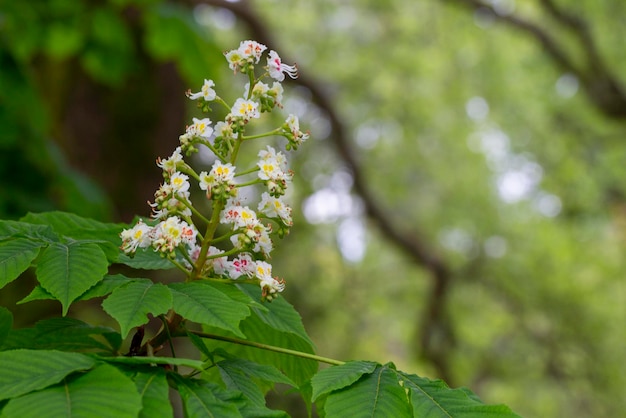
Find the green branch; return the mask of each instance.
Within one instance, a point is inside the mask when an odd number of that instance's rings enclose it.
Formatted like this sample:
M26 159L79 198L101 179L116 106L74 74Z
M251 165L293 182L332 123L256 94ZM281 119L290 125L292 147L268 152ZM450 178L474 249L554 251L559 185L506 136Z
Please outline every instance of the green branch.
M230 337L213 334L197 331L188 330L186 331L200 337L210 339L228 342L236 344L244 345L261 349L280 353L313 360L333 365L343 365L345 362L308 353L265 344L241 339L234 337Z

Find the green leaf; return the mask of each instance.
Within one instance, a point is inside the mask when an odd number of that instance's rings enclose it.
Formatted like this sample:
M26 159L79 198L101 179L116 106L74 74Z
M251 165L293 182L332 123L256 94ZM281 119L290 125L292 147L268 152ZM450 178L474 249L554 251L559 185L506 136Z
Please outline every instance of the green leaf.
M130 257L124 253L120 253L115 262L126 265L135 269L154 270L166 270L175 268L175 265L166 258L161 256L151 249L139 249L133 257Z
M62 303L64 316L66 314L71 303L88 289L101 280L107 271L108 263L105 255L101 248L92 243L73 242L68 244L54 243L44 250L40 258L36 271L39 282L45 290Z
M197 418L213 417L217 418L224 417L242 417L235 405L231 402L226 402L216 397L214 391L219 390L218 386L193 379L187 379L183 378L178 375L173 375L176 385L184 404L185 416L189 418Z
M263 303L260 298L255 297L253 298L250 294L243 291L240 287L245 285L234 285L230 283L226 283L212 282L211 286L223 293L230 298L234 300L245 304L250 307L254 307L263 311L267 311L266 305L269 303ZM246 286L259 287L256 285L248 285Z
M47 28L47 35L44 39L45 41L43 46L46 53L59 60L68 58L79 51L82 47L84 43L84 36L78 27L70 25L65 22L51 23Z
M10 418L38 418L42 417L93 418L111 417L120 418L136 418L142 406L141 397L133 381L116 368L108 365L102 365L87 373L70 376L61 383L43 390L31 393L9 401L3 411L3 417Z
M114 275L106 275L103 279L80 296L74 300L76 301L86 300L106 296L119 287L134 280L120 274ZM31 291L32 292L17 303L21 304L36 300L49 300L55 298L42 287L38 285Z
M136 365L151 365L158 364L162 365L183 366L189 367L198 370L204 370L205 366L204 362L198 360L183 358L161 357L147 357L139 356L127 357L123 356L109 357L99 356L96 358L110 363L114 363Z
M127 284L131 281L135 280L120 274L114 275L106 275L103 280L99 282L94 286L89 289L83 294L76 299L76 301L85 300L101 297L108 295L121 286Z
M57 211L38 213L29 213L20 220L34 224L46 225L50 227L59 235L86 242L90 242L98 244L105 252L110 261L116 260L120 253L119 246L121 242L119 235L125 225L123 224L104 223L91 219L82 217L72 213Z
M36 225L26 222L0 220L0 240L13 237L18 238L16 237L28 238L44 242L58 242L59 238L48 225Z
M13 322L13 317L11 312L7 309L3 307L0 307L0 347L3 345L5 340L9 334L11 330Z
M188 331L187 330L186 335L192 344L199 350L201 354L212 361L213 361L213 356L212 354L202 339L198 336Z
M337 366L333 366L320 371L310 380L313 388L312 399L314 403L319 396L332 391L340 389L353 383L359 379L364 374L369 374L373 372L379 364L367 361L353 361Z
M240 392L222 388L211 383L209 383L214 395L220 400L230 405L234 405L243 417L266 418L275 418L279 417L283 418L289 416L283 411L279 411L268 409L266 406L253 403L250 399L245 397L243 393Z
M46 225L50 227L59 235L70 237L79 240L87 239L108 241L116 244L121 242L119 235L125 224L104 223L91 219L82 217L72 213L56 211L51 212L35 213L29 213L20 220L23 222L39 225Z
M26 238L17 238L0 242L0 288L16 279L29 267L31 263L38 255L41 247L46 244Z
M51 349L67 351L90 350L95 350L109 352L115 352L121 344L121 339L118 333L107 327L95 327L76 319L68 318L51 318L53 319L39 321L33 328L21 329L11 332L5 343L5 348L20 348Z
M219 371L222 380L228 389L239 391L255 405L265 406L265 400L263 392L257 383L250 379L242 370L225 367L220 367L218 362Z
M234 356L251 360L261 364L266 364L274 366L299 386L310 379L317 371L319 365L316 361L285 354L261 350L257 348L205 339L207 346L213 350L222 349ZM254 313L241 322L240 328L248 340L271 345L309 353L313 353L314 351L311 343L292 333L279 331L269 326ZM214 331L206 328L207 333Z
M18 305L37 300L55 300L55 297L45 290L41 285L36 285L33 289L27 296L17 302Z
M202 31L198 23L191 19L189 13L180 5L170 3L160 4L160 7L147 8L144 18L144 27L147 34L144 38L146 51L153 57L159 60L170 60L177 62L179 70L187 80L201 80L205 77L214 79L219 76L210 61L210 57L219 55L221 51L217 45L206 38L206 31Z
M217 365L220 369L227 370L241 370L249 377L258 379L269 382L278 383L283 383L292 386L296 386L294 382L273 366L269 365L265 365L243 359L233 358L235 359L229 359L218 362Z
M125 338L132 328L147 323L148 319L147 315L151 314L156 317L167 312L172 307L172 295L167 287L159 283L156 284L149 280L144 279L142 280L135 280L114 290L109 297L104 300L102 304L103 309L110 315L117 320L120 325L122 337Z
M142 408L138 418L169 418L173 417L173 409L168 397L169 389L164 369L159 368L155 368L153 373L138 372L134 377L134 381L138 391L142 398Z
M173 307L175 311L186 319L199 323L230 331L240 337L245 337L243 333L239 330L239 324L241 320L248 316L250 312L247 306L228 297L208 283L192 282L190 283L174 283L169 285L173 296Z
M355 384L330 393L327 398L324 407L327 417L355 417L408 417L412 416L407 396L404 388L399 385L397 373L387 365L377 367L372 373L363 375ZM415 415L421 418L423 415Z
M464 388L456 389L449 388L446 383L441 380L433 380L400 372L399 376L403 381L404 387L409 390L414 417L434 418L445 417L471 418L479 416L494 418L520 418L505 405L485 405L470 391Z
M250 361L242 359L230 359L221 361L216 364L218 368L223 381L228 389L240 391L255 404L261 406L265 406L265 401L264 394L253 379L258 379L265 382L280 383L284 383L293 386L297 386L291 380L281 373L275 367L268 365L263 365Z
M95 361L89 357L78 353L71 353L49 350L36 350L20 349L0 352L0 362L3 366L0 375L0 400L16 397L32 391L38 390L59 382L70 373L81 370L87 370L94 366Z
M265 323L271 327L279 331L292 333L300 337L307 342L313 345L302 323L302 318L292 305L283 298L278 298L269 303L263 305L266 309L253 308L253 312ZM251 285L239 285L240 289L254 299L261 300L261 290L259 286Z

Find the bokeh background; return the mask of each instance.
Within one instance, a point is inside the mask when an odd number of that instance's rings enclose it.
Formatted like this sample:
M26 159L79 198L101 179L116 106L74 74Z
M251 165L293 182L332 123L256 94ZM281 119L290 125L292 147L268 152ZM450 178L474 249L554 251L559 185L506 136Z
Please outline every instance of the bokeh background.
M130 222L136 214L144 216L162 177L154 159L169 156L197 109L183 95L188 88L197 91L206 77L215 80L220 95L233 98L242 93L242 83L228 68L222 54L244 39L255 39L280 52L284 62L298 64L301 77L285 83L285 111L297 114L312 138L289 158L296 175L290 196L296 225L273 254L274 269L289 284L284 295L300 313L320 355L337 358L393 361L400 369L471 388L487 403L505 403L526 417L618 417L626 411L626 261L626 2L619 0L262 0L250 1L79 0L0 1L0 219L17 219L30 211L63 210L105 221ZM31 290L20 280L0 291L0 302L16 312L18 326L61 311L59 306L42 303L14 305ZM98 313L78 312L102 321Z

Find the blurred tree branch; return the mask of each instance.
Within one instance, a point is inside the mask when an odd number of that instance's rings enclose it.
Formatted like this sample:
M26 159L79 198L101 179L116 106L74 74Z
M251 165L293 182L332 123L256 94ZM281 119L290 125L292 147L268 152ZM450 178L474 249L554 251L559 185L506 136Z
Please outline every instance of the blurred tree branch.
M527 19L511 14L499 13L493 6L482 0L446 0L476 10L480 10L488 12L496 19L509 26L513 27L526 33L540 43L547 53L562 70L576 75L593 105L607 117L621 120L626 119L626 94L620 81L609 69L600 54L598 47L588 23L579 17L562 9L552 0L538 0L543 10L557 23L572 33L577 41L584 55L584 63L577 65L555 38L547 29Z
M439 376L450 384L453 380L448 363L449 351L453 346L454 338L452 328L446 314L446 303L452 275L450 268L428 243L421 239L420 234L416 229L409 233L399 228L388 215L391 211L380 204L381 199L377 198L370 189L352 146L353 142L328 92L315 80L305 72L301 72L296 82L311 92L313 102L325 113L330 123L336 148L344 163L352 174L354 183L353 190L363 201L368 217L376 224L383 235L413 260L416 264L429 272L432 279L430 294L424 298L427 304L419 325L419 342L421 354L434 365ZM225 0L191 0L191 4L204 4L229 10L248 26L253 38L273 49L278 49L269 29L264 24L249 1L230 2ZM293 62L286 55L281 53L284 62Z

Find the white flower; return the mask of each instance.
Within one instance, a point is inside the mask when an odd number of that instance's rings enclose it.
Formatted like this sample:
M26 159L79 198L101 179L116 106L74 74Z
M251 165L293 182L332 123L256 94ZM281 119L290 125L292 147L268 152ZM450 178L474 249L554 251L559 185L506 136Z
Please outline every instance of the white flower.
M289 133L294 137L289 139L298 146L304 141L309 138L309 134L301 132L299 126L299 120L297 116L290 114L285 122L289 130Z
M284 281L273 278L271 274L272 272L272 267L269 263L262 261L258 261L256 264L256 276L260 281L260 285L263 291L263 297L267 297L271 301L273 295L278 292L282 292L285 286Z
M173 197L171 198L159 199L154 203L148 203L152 208L152 218L157 219L163 219L168 217L172 213L179 214L185 217L191 217L192 213L191 209L181 202L178 198ZM189 200L189 193L188 191L179 196ZM172 187L168 184L168 188Z
M263 224L259 223L254 229L255 233L255 239L254 237L255 245L253 248L253 252L260 252L268 257L273 249L273 243L269 235L269 231Z
M271 264L268 263L263 261L258 261L256 264L256 276L259 280L264 281L268 281L273 280L272 273L272 268Z
M297 66L294 65L292 66L282 63L281 59L277 53L272 50L267 57L268 69L270 77L278 81L283 81L285 77L284 73L288 74L292 79L297 78Z
M279 159L269 158L258 160L257 166L259 167L258 177L262 180L268 180L274 182L286 183L291 180L292 176L290 172L285 170L283 166L284 166Z
M273 97L274 97L275 104L279 107L282 107L283 92L284 92L283 88L281 83L277 82L274 82L272 86L267 93L269 95Z
M179 172L174 172L170 177L170 181L169 183L174 194L180 195L184 197L189 197L189 189L190 185L188 180L188 176Z
M224 186L226 190L234 188L234 183L235 167L229 163L224 164L217 160L213 165L210 172L203 171L199 173L200 181L199 185L201 189L206 191L208 196L210 197L214 188L218 186Z
M224 224L234 224L235 228L241 228L254 227L258 222L258 220L255 212L246 206L226 206L221 215L220 222Z
M229 265L227 256L213 258L206 261L212 266L214 272L218 275L222 275L226 273ZM224 252L213 246L209 246L208 255L212 256L218 255Z
M227 265L227 269L229 277L233 279L237 279L242 276L253 277L255 276L256 268L256 263L249 254L244 253L240 255Z
M293 224L291 216L291 208L288 206L279 198L271 196L268 192L263 192L261 200L258 206L258 210L262 213L271 218L280 218L286 226L290 226Z
M193 133L197 136L199 136L206 139L210 138L213 132L213 128L211 126L212 121L208 118L199 119L194 117L193 120L193 125L191 125L191 129L193 129Z
M236 137L234 133L233 134L232 126L231 124L223 121L220 121L215 124L214 130L216 137L230 138L234 138Z
M246 100L242 98L238 98L235 102L231 110L231 115L237 117L242 117L244 121L248 121L253 118L260 118L260 113L258 109L258 105L255 101L251 100Z
M200 92L194 93L188 92L187 96L192 100L195 100L201 97L206 101L213 101L216 97L216 93L213 88L215 85L214 81L205 79L202 87Z
M252 97L257 98L257 99L262 97L267 94L269 90L269 86L268 85L260 81L255 84L253 89L252 92ZM245 98L248 94L250 86L249 82L245 85L243 94Z
M198 232L194 225L189 225L184 222L184 224L182 228L181 241L189 246L187 247L193 249L196 245L196 240Z
M152 245L156 251L163 253L170 253L183 242L188 244L195 240L197 233L194 228L190 227L185 221L181 221L177 216L172 216L161 222L154 227L151 232L152 238Z
M267 48L266 46L255 41L249 40L245 40L240 43L238 50L241 55L245 58L253 58L255 63L258 63L260 59L262 54Z
M164 171L170 174L176 171L176 167L178 163L183 161L181 150L180 146L175 149L172 155L168 158L161 160L163 159L157 158L157 166L161 168Z
M259 150L258 157L262 160L271 160L277 163L282 171L288 171L287 160L286 156L281 152L277 152L272 146L267 146L265 150Z
M266 46L255 41L247 40L241 42L239 48L225 53L225 57L229 64L229 68L236 72L237 72L239 68L249 63L258 63L262 54L267 48Z
M210 174L215 177L217 181L225 183L226 182L230 182L234 180L235 172L235 168L232 164L228 163L224 164L217 160L212 167Z
M125 229L119 234L122 239L122 244L121 249L127 254L133 254L139 248L145 248L151 246L150 232L152 228L140 220L130 229Z

